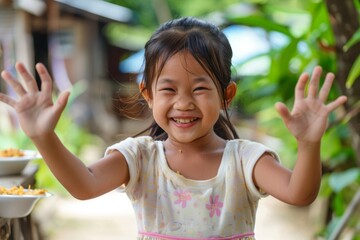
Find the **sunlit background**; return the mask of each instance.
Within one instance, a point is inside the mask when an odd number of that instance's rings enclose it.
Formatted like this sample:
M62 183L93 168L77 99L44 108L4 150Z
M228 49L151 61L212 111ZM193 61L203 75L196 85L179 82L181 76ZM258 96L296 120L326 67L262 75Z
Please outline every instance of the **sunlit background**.
M302 1L264 0L108 0L0 0L0 69L5 69L15 74L14 66L17 61L24 62L35 75L34 63L42 62L49 68L55 84L54 98L62 91L68 89L72 92L70 102L59 123L56 130L65 145L87 163L95 161L102 156L107 146L143 130L151 120L141 106L135 106L132 116L124 116L119 110L119 98L128 98L138 91L143 61L143 47L155 29L164 21L183 16L194 16L218 25L228 38L233 50L233 79L238 85L237 95L232 105L231 115L241 137L258 141L275 148L280 154L284 165L292 167L296 158L296 142L287 132L273 106L278 101L283 101L291 107L294 86L301 72L310 72L314 66L321 65L325 71L336 72L336 84L331 93L331 100L343 93L349 97L348 104L331 115L328 130L324 137L322 148L322 157L324 174L321 191L317 200L307 208L294 208L269 197L261 200L257 217L256 234L258 240L273 239L360 239L359 206L360 198L358 192L360 180L360 91L359 2L355 0L306 0ZM131 205L126 196L115 191L93 200L79 201L70 197L48 170L41 159L31 163L39 168L36 177L37 187L49 189L55 195L39 203L31 214L35 239L135 239L136 227ZM25 149L36 149L21 131L12 110L0 103L0 149L10 147ZM16 97L11 88L1 81L0 90ZM40 79L36 76L40 88Z

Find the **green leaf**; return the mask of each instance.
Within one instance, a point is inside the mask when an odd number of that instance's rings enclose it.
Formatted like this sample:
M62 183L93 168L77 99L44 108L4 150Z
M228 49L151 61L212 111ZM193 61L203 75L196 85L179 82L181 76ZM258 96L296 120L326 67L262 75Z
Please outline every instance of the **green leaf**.
M319 194L323 197L325 197L329 198L333 192L332 188L330 187L329 180L329 176L330 176L329 174L325 174L322 178Z
M329 183L331 188L336 192L340 192L340 191L354 182L360 177L360 169L356 168L352 168L342 172L336 173L332 173L329 178Z
M343 46L343 50L346 52L347 51L354 45L360 41L360 27L353 35L349 41Z
M360 55L359 55L352 66L349 73L348 77L346 81L346 86L349 90L350 89L356 80L360 75Z
M331 204L332 204L333 209L337 217L338 216L342 216L346 209L346 203L344 198L344 194L343 193L339 193L334 196L334 197Z
M262 28L267 31L274 31L282 33L292 38L294 38L293 37L288 27L280 24L275 23L275 22L262 16L252 15L251 16L239 17L232 17L228 20L230 21L237 24L255 27L259 27Z

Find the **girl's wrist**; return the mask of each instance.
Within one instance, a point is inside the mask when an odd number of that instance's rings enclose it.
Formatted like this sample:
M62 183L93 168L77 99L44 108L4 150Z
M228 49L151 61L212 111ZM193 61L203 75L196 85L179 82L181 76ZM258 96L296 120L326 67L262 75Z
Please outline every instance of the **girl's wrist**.
M56 133L54 131L50 131L52 132L49 132L33 136L29 137L30 138L32 142L36 143L37 142L46 142L52 139L54 139L55 136L56 138Z
M320 148L321 144L321 140L317 141L300 140L297 139L297 142L298 148Z

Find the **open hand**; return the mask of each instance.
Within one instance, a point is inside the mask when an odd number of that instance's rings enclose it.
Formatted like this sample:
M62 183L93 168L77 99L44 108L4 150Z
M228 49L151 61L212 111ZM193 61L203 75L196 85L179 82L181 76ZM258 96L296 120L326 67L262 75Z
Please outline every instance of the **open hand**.
M5 71L1 73L2 78L12 87L18 96L18 99L14 99L4 93L0 93L0 100L14 108L17 114L21 126L26 135L31 138L35 138L53 132L62 112L66 106L69 95L69 92L62 92L54 105L52 99L52 80L47 70L43 64L37 64L36 69L41 79L41 91L38 90L37 84L35 79L28 71L22 63L17 63L15 67L17 71L22 77L24 80L24 86L12 76L9 72Z
M345 96L341 96L326 105L326 101L334 79L334 75L332 72L327 74L323 85L319 92L319 83L322 71L321 67L317 66L313 70L306 97L305 88L310 76L306 73L304 73L300 76L295 89L295 101L291 113L283 103L277 103L275 107L279 113L288 129L298 141L315 142L319 142L327 127L327 122L329 114L336 108L346 102L347 98Z

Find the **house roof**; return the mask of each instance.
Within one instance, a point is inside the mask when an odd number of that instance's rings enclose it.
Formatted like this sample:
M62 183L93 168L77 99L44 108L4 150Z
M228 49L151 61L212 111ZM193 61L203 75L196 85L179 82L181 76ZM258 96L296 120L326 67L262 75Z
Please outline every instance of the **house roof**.
M128 9L128 8L111 3L107 2L103 0L56 0L54 1L66 7L75 8L73 9L79 10L79 13L83 12L84 13L95 15L112 21L123 22L131 22L133 19L133 14L132 10Z

